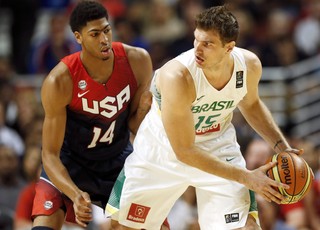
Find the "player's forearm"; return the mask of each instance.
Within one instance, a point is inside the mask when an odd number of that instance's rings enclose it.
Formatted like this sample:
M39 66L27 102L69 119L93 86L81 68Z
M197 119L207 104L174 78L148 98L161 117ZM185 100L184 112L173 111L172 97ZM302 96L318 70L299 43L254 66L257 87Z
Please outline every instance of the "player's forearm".
M52 154L44 153L43 156L43 165L46 172L49 178L54 185L62 192L66 195L73 201L75 196L79 193L79 188L75 185L70 176L67 170L60 160L60 158Z
M138 108L136 112L130 118L128 123L129 129L134 135L136 134L139 127L146 114L148 113L149 109L144 109Z
M180 154L177 155L178 159L182 162L186 164L199 169L206 172L226 179L235 181L243 184L246 182L242 180L249 172L247 169L241 168L230 164L221 160L217 157L197 147L186 150L181 150Z
M136 109L132 115L130 117L128 124L130 131L135 135L142 121L150 109L152 101L152 95L150 91L149 90L145 90L141 95L139 99L139 103Z
M269 143L276 153L282 152L290 147L279 127L275 122L270 111L264 104L261 100L253 105L250 109L242 110L241 111L244 116L246 120L249 124L263 139Z

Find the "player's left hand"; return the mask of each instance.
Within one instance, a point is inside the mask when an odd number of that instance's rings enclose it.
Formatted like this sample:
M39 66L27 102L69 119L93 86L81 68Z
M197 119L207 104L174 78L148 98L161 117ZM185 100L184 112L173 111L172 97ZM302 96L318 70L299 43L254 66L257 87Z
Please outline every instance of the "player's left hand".
M303 154L304 153L304 149L298 149L288 148L284 151L286 152L295 154L299 156Z
M92 222L92 215L91 200L89 194L85 192L82 192L78 193L74 200L73 208L75 213L76 221L79 225L83 227L87 227L88 224L91 220Z

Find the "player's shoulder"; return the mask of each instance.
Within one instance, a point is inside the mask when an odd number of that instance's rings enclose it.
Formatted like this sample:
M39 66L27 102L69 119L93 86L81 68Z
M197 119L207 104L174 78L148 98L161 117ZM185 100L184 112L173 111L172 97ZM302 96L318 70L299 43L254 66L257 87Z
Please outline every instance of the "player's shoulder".
M245 60L246 65L248 70L255 71L260 71L262 69L262 65L260 60L258 56L253 52L247 49L242 48L238 48L243 55Z
M193 79L187 67L177 60L176 59L172 59L168 61L167 61L163 66L159 68L159 74L164 78L173 80L178 81L182 81L182 82L186 81L188 82Z
M152 62L151 58L148 52L143 48L132 46L125 44L123 44L126 54L132 70L138 82L146 81L146 79L148 79L152 77L152 73L153 69Z
M137 60L135 59L141 60L150 59L150 56L147 50L143 48L129 45L127 44L122 43L128 58L130 59L128 60Z
M62 62L59 62L49 73L44 80L44 84L51 85L55 85L57 86L66 84L67 87L72 81L71 75L68 68L66 64Z

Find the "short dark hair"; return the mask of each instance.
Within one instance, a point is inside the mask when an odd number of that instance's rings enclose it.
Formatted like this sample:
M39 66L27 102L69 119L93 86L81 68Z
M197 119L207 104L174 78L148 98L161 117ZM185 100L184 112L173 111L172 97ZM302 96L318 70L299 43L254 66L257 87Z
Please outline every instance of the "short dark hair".
M196 16L195 24L196 28L202 29L207 31L208 30L213 30L217 32L218 33L223 44L227 43L231 41L236 41L239 35L239 25L237 20L235 16L228 10L226 5L222 5L224 6L217 6L209 8L200 13Z
M108 19L108 15L107 11L104 6L96 1L92 0L82 0L76 5L71 14L70 19L70 25L71 29L74 33L76 31L80 32L82 28L86 26L87 22L99 19L104 18Z

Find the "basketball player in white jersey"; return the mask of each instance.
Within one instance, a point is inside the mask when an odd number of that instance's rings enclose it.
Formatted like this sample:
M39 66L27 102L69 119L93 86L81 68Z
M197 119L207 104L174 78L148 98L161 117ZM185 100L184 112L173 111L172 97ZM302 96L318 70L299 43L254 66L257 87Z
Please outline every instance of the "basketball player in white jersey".
M235 129L231 122L233 110L238 107L247 121L260 136L272 146L276 153L287 151L299 154L303 151L291 148L273 119L270 112L258 96L258 85L262 71L261 63L256 55L247 50L235 47L239 31L237 20L224 5L207 9L196 17L194 48L173 59L156 71L152 82L153 102L151 109L140 126L134 142L134 152L127 158L124 169L125 179L121 196L119 213L117 218L123 229L139 229L158 230L174 203L190 185L196 188L199 222L202 230L249 229L260 229L256 204L252 190L271 202L279 203L285 198L272 187L288 188L288 186L272 180L266 176L266 171L276 164L269 163L253 171L247 170L236 137Z

